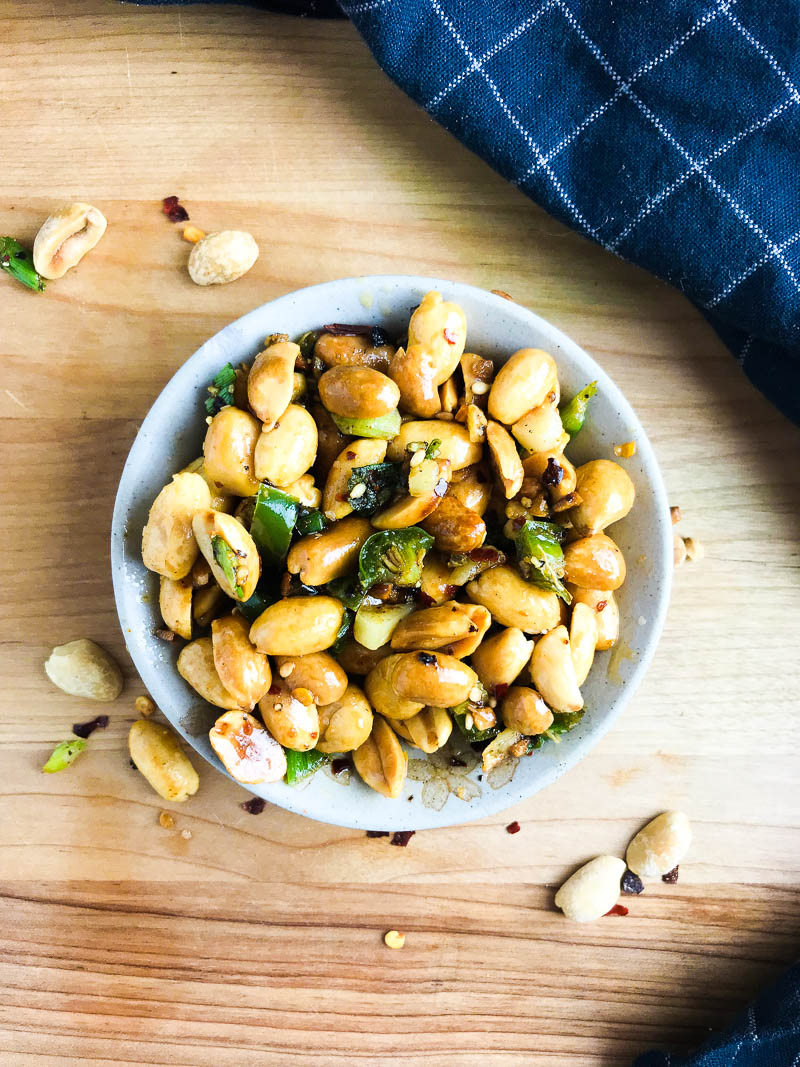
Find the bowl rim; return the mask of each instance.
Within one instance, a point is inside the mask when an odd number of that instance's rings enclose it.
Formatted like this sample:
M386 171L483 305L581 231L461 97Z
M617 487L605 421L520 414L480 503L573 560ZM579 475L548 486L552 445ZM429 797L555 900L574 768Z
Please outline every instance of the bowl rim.
M430 829L465 824L506 810L547 787L582 760L610 730L627 706L649 668L661 636L670 598L673 573L672 535L667 494L655 452L640 419L619 387L594 358L559 328L524 305L483 288L463 282L412 274L386 274L343 277L292 290L250 310L211 335L180 365L154 399L133 440L121 474L115 498L111 529L111 571L118 621L136 671L150 694L157 690L161 666L145 654L143 645L128 641L127 633L133 633L125 602L125 542L128 507L135 494L131 490L132 470L151 424L157 421L156 407L164 392L182 376L190 377L189 366L198 360L206 347L228 335L235 339L245 322L298 297L313 299L313 295L340 285L380 288L404 283L426 290L439 290L457 302L460 291L482 301L497 301L498 310L529 322L550 336L560 351L590 364L599 389L610 399L621 417L631 425L658 515L664 516L653 532L660 536L660 594L654 601L648 621L648 636L627 678L599 721L591 725L583 736L572 738L558 749L564 756L546 768L529 787L520 788L510 799L503 790L484 790L479 802L455 809L448 803L439 811L406 805L398 806L409 818L392 819L392 830ZM159 705L167 720L197 755L249 793L265 796L268 803L316 821L357 829L373 829L372 821L359 815L359 804L346 803L341 811L310 812L303 803L304 790L288 787L275 797L266 786L249 786L235 780L220 763L201 750L180 720Z

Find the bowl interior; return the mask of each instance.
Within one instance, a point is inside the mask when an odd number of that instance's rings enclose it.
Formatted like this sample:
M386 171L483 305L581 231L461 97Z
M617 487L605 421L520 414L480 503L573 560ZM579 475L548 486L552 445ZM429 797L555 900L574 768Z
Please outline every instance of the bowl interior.
M293 292L252 311L211 338L180 368L153 404L132 447L120 482L112 525L112 570L119 617L129 652L145 685L168 719L196 751L225 773L209 744L208 730L219 712L201 700L176 672L177 648L152 635L160 625L157 577L144 568L140 555L141 533L152 501L171 475L201 454L206 425L203 404L208 384L223 363L253 359L267 334L285 332L292 336L329 322L370 322L398 336L406 331L410 313L427 291L437 289L464 308L468 325L468 348L501 362L520 347L542 347L558 362L562 393L566 397L596 378L599 387L586 425L567 452L576 465L590 458L613 457L613 444L635 439L638 453L624 463L636 486L636 503L631 513L613 527L612 534L627 559L628 577L618 595L621 619L620 642L613 651L598 653L583 692L588 709L580 725L557 744L549 743L530 756L488 781L477 782L471 750L464 752L466 768L451 768L449 758L429 759L410 749L412 779L399 800L387 800L365 786L354 775L348 785L324 772L298 788L279 783L249 789L272 803L321 821L368 829L417 829L456 824L502 810L550 783L587 753L618 717L644 673L657 643L668 599L672 565L671 529L665 491L652 449L633 410L611 380L588 355L560 331L520 305L474 287L435 279L404 276L379 276L335 281Z

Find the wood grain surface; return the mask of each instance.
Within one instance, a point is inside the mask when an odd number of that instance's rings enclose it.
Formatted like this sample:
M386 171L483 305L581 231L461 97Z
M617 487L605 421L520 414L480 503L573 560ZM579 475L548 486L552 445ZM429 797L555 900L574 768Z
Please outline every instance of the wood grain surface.
M380 1065L623 1065L649 1046L685 1048L719 1026L798 954L800 939L800 749L798 497L799 434L755 392L700 315L675 291L563 229L449 137L387 81L350 25L289 19L237 7L134 8L100 0L0 0L0 91L4 144L0 231L30 241L44 217L64 199L88 199L108 215L108 233L81 266L37 296L0 276L2 604L0 755L0 1059L3 1065ZM203 340L241 313L294 287L341 276L384 272L430 273L508 292L568 332L603 364L635 406L658 452L670 496L685 514L680 530L704 543L705 559L679 569L664 637L647 679L616 729L567 777L513 810L472 825L417 834L406 849L270 808L255 818L238 807L246 794L203 765L200 791L164 831L156 821L164 805L128 765L125 737L141 687L127 658L111 595L108 542L115 486L138 425L164 383ZM598 852L620 852L642 822L669 806L689 812L696 837L677 886L657 886L629 901L630 915L576 927L552 910L552 888L578 864ZM53 744L98 710L51 687L41 667L52 646L83 635L103 642L126 668L127 687L85 755L63 775L43 776L39 770ZM198 227L249 229L263 252L251 274L229 286L201 290L185 274L188 246L159 210L161 198L178 193ZM391 926L408 932L405 949L391 953L380 938ZM523 825L515 837L503 829L513 817Z

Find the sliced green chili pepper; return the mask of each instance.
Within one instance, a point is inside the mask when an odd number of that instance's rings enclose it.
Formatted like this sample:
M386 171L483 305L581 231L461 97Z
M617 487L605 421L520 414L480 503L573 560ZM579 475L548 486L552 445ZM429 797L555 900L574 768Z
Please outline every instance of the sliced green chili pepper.
M262 483L257 494L250 530L253 539L265 565L272 566L280 564L288 552L292 534L297 519L299 507L297 500L286 493L272 486Z
M225 540L219 535L212 535L211 542L214 557L238 599L241 600L243 596L243 588L238 584L237 569L238 560L235 552Z
M327 594L340 600L352 612L357 612L365 597L365 591L356 580L351 577L342 577L333 580L326 584L325 589Z
M285 752L287 764L285 779L288 785L294 785L313 774L322 766L330 760L330 756L316 750L304 751L297 751L286 749Z
M434 537L417 527L409 527L404 529L380 531L367 538L359 553L359 580L363 589L369 589L373 584L385 582L401 586L416 586L421 582L423 561L426 553L433 545Z
M348 502L353 511L358 514L370 514L387 504L403 481L403 470L401 464L388 462L361 466L353 469L348 481ZM360 496L351 496L352 491L361 485L365 485Z
M437 457L441 448L442 443L440 439L434 437L428 444L425 450L424 459L433 459Z
M310 330L305 332L298 337L296 342L300 349L301 355L308 360L312 358L315 345L320 333L318 330Z
M42 769L46 773L53 773L61 771L71 764L87 747L87 740L73 739L58 743Z
M495 737L500 731L500 726L492 726L485 730L479 730L474 725L467 727L466 722L466 716L473 713L478 707L483 707L488 699L488 694L482 683L476 683L482 694L482 701L479 703L467 700L451 708L450 710L462 735L472 743L487 741Z
M586 709L584 708L576 712L571 712L564 713L554 712L553 717L554 721L542 736L554 741L558 742L561 736L575 728L581 721L584 716Z
M560 413L563 429L573 438L583 427L590 399L597 393L597 382L595 381L589 384L572 398L560 407Z
M515 537L519 569L525 579L538 587L555 593L567 604L571 603L572 597L565 587L562 580L564 573L564 556L560 541L564 535L563 530L555 524L528 519Z
M31 254L15 239L10 237L0 237L0 268L33 291L44 291L45 283L34 267Z
M318 533L325 529L328 523L323 513L318 509L310 507L301 504L298 509L297 521L295 526L296 532L302 536L313 533Z
M253 622L269 606L276 601L275 595L270 595L267 591L257 588L248 600L240 602L238 606L238 610L248 621Z
M342 433L363 438L377 438L389 440L399 433L402 421L399 411L395 410L384 415L366 419L358 419L348 418L331 413L331 418Z

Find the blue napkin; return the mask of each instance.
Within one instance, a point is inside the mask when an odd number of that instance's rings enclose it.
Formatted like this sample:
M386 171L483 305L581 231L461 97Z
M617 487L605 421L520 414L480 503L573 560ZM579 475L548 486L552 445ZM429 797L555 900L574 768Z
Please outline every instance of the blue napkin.
M791 418L800 423L800 4L795 0L515 0L339 0L385 71L443 126L554 216L604 247L675 285L703 311L754 383Z

